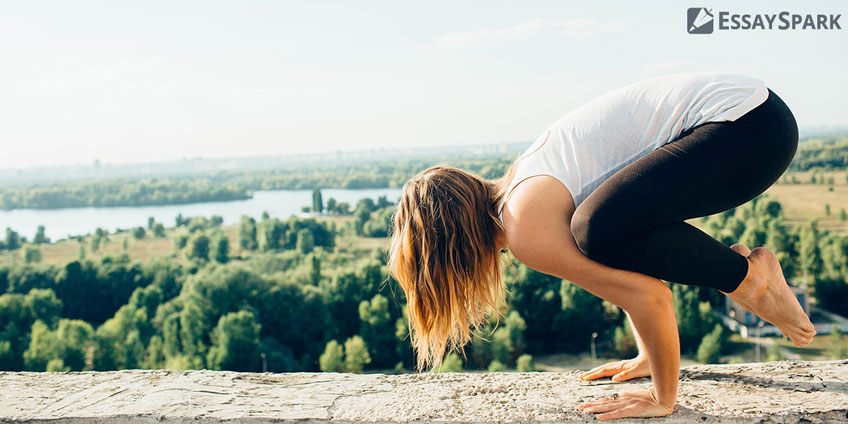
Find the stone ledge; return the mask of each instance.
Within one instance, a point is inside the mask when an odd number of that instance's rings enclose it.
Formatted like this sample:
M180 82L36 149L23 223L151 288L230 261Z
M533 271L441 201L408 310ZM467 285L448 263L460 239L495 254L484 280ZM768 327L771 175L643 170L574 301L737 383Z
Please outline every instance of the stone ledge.
M27 372L0 372L0 422L121 423L248 422L252 423L283 422L393 423L398 422L586 422L593 421L595 414L582 414L574 408L580 402L610 393L649 387L650 380L645 378L622 383L606 381L583 382L575 372L501 373L430 373L397 375L329 373L244 373L213 371L125 370L112 372L39 373ZM756 422L769 423L848 422L848 360L834 361L790 361L752 364L688 366L682 369L678 401L674 415L656 420L671 423L703 423ZM615 422L647 422L643 419L628 419Z

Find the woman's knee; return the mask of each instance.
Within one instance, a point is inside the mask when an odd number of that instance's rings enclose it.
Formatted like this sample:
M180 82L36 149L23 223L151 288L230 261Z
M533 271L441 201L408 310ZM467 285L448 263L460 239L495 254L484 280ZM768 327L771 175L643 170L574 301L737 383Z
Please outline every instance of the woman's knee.
M604 262L609 259L612 252L612 246L614 243L612 230L613 224L597 214L590 208L578 208L572 217L570 228L576 244L581 251L589 258L599 262Z

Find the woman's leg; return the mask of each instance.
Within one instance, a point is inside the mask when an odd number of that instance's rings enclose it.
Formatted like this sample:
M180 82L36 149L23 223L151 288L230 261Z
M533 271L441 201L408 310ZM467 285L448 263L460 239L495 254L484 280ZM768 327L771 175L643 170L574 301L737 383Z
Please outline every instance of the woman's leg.
M769 97L765 102L736 121L707 123L684 132L680 137L624 167L593 191L576 210L571 223L572 232L579 247L590 258L611 267L630 270L673 282L710 287L729 293L738 287L748 272L749 262L746 257L683 221L724 211L747 202L763 192L779 178L794 157L798 141L797 125L788 107L769 89Z

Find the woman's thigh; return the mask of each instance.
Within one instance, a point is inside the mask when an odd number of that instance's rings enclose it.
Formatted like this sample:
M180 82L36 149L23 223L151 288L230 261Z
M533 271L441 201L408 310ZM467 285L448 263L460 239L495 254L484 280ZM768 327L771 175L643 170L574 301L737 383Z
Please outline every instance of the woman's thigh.
M776 181L785 170L797 150L797 127L791 113L777 96L771 93L767 102L735 121L706 123L686 131L673 141L651 152L623 168L602 184L579 205L572 219L572 230L579 245L585 243L587 250L610 247L615 241L634 237L655 226L718 213L745 203L763 192Z

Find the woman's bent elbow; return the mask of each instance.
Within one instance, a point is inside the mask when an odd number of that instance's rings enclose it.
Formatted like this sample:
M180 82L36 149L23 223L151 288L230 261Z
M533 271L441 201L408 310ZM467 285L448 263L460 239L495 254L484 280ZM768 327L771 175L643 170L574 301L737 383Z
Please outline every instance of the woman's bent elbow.
M658 283L657 285L648 289L640 291L637 295L632 296L629 300L628 305L622 306L622 309L633 315L637 315L643 311L650 314L655 314L664 311L673 313L673 292L669 287L662 283Z

